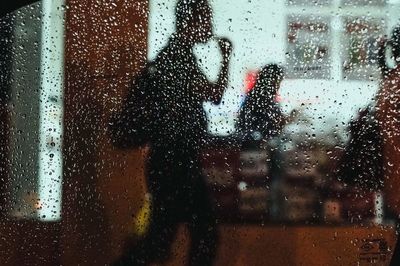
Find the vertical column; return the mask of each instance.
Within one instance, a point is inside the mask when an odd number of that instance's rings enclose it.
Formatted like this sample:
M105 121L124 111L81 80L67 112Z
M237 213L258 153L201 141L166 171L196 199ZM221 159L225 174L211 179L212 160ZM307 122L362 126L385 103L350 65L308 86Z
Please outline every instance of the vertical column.
M332 77L336 83L341 82L342 78L342 67L341 40L341 36L343 32L343 28L342 19L340 12L340 0L333 0L334 9L333 16L331 22L331 31L332 36L331 49L331 63Z
M62 160L63 114L64 58L64 21L63 0L43 0L42 5L42 21L41 69L40 105L39 118L39 158L38 167L39 165L38 177L39 205L38 218L45 221L50 221L59 220L61 216L62 174Z

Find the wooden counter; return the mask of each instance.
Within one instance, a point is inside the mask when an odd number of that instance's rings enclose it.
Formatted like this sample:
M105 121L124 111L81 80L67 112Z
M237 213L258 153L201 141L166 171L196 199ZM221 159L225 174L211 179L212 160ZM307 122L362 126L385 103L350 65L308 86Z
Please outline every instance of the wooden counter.
M306 266L337 265L389 265L391 254L389 250L394 247L396 238L394 229L389 227L331 226L292 226L288 227L278 226L234 225L222 225L220 231L220 241L215 265L230 266L248 265L253 266L292 266L302 265ZM187 259L188 244L187 229L182 227L173 248L171 261L166 265L182 265ZM370 259L374 262L368 261Z

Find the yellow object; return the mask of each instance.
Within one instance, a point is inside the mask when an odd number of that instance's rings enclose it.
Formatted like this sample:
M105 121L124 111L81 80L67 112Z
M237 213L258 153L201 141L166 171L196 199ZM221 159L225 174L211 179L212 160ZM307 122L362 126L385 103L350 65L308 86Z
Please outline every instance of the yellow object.
M148 194L146 194L143 205L142 205L134 219L134 232L137 236L141 236L140 237L145 235L148 229L150 223L151 215L151 196Z

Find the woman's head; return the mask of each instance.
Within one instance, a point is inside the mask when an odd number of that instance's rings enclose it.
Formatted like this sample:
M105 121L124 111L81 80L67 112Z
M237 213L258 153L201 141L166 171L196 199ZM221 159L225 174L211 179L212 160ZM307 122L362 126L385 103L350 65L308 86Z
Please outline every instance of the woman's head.
M269 90L272 90L267 92L271 93L276 94L280 86L280 84L284 77L284 71L282 67L276 64L269 64L264 67L261 70L258 75L257 82L257 87L264 87Z
M212 23L212 9L207 0L179 0L176 9L176 30L178 34L185 37L189 41L193 43L202 43L206 42L211 38L213 34Z

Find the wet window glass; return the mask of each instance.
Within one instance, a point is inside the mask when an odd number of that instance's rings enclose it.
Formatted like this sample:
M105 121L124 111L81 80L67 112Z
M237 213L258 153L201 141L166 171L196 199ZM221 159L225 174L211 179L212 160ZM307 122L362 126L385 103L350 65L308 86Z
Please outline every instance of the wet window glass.
M399 129L400 81L400 0L283 0L279 1L171 0L105 1L67 0L18 1L14 7L1 12L0 33L0 261L7 265L400 265L400 246L397 242L400 207L400 133Z

